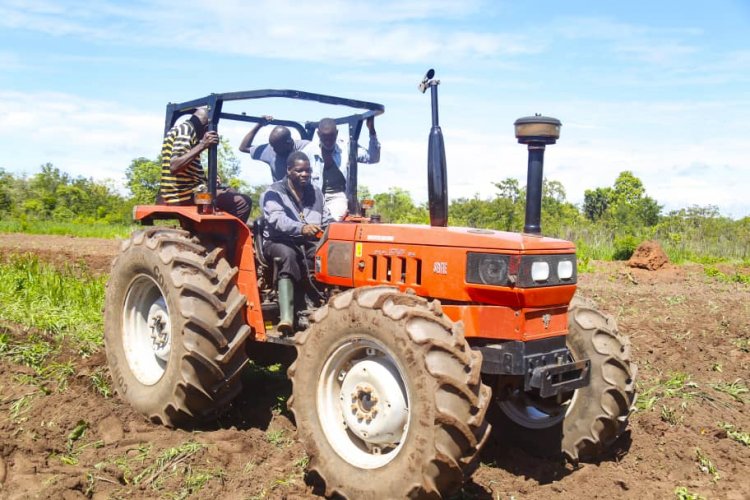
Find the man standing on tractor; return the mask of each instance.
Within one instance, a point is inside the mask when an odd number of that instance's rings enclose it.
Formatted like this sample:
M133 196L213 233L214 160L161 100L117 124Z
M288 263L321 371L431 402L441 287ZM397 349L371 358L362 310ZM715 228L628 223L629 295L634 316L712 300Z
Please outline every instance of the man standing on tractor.
M277 288L279 301L280 319L277 329L284 335L291 335L294 330L294 295L295 285L299 286L308 271L316 250L316 243L325 227L331 222L331 216L325 204L322 192L310 182L312 171L308 157L302 152L295 151L288 155L286 176L279 181L272 184L261 196L263 214L266 221L263 252L268 262L275 262L278 279Z
M346 159L342 159L342 151L348 152L348 148L353 146L342 140L337 141L338 131L335 120L328 118L322 118L319 123L317 132L319 141L311 143L304 151L311 160L313 169L312 182L324 192L326 205L329 209L334 220L339 221L346 215L348 202L346 195ZM357 162L373 164L380 161L380 146L374 126L374 117L368 117L366 123L369 133L369 142L367 150L357 144Z
M244 153L250 154L253 159L262 161L268 164L271 168L272 178L274 182L281 180L286 174L286 164L289 154L294 151L301 151L311 142L306 140L296 140L292 139L289 129L280 125L276 126L271 132L268 144L264 144L257 146L250 146L260 128L273 120L273 116L265 115L261 117L262 121L258 122L245 136L241 142L239 150Z
M178 205L190 205L194 203L193 196L200 184L205 186L207 182L200 158L203 151L219 143L219 138L216 132L207 130L208 110L202 107L197 109L189 119L175 125L168 131L164 139L161 152L162 162L160 189L157 199L157 204ZM219 187L214 204L219 209L229 213L246 222L250 214L252 203L251 198L228 187Z

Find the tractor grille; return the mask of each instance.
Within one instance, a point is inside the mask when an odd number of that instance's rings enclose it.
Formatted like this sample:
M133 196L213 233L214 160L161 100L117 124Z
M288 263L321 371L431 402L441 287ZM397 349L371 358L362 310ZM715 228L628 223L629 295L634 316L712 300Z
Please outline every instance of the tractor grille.
M411 257L392 256L384 255L370 255L370 281L383 283L421 285L422 281L422 260L417 258Z

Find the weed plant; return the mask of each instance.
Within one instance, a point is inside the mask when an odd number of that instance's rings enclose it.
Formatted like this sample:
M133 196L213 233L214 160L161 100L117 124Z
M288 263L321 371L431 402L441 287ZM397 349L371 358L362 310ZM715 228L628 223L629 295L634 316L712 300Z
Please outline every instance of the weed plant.
M706 498L696 493L690 492L685 486L680 486L675 489L674 493L677 500L704 500Z
M728 423L719 423L719 427L725 431L730 439L739 443L745 446L750 447L750 432L744 432L732 424Z

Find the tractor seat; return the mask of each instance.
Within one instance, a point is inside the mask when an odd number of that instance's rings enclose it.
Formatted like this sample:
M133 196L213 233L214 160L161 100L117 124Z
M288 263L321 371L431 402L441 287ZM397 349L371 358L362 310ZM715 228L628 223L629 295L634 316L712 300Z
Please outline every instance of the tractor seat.
M266 225L266 221L264 217L260 216L253 221L252 225L253 245L256 257L261 265L265 267L271 267L264 256L263 249L264 236L263 235Z

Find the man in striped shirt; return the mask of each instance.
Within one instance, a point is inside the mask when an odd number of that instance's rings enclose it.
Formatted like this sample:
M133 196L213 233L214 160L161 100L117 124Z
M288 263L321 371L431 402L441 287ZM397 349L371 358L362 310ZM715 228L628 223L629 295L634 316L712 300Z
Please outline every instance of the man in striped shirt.
M162 165L160 192L156 203L164 203L170 205L192 205L194 191L198 186L207 182L200 159L201 152L220 142L216 131L207 131L208 115L206 108L198 108L189 119L173 126L167 133L164 139L161 153ZM219 187L215 201L216 208L231 214L246 222L251 210L251 198L226 187Z

